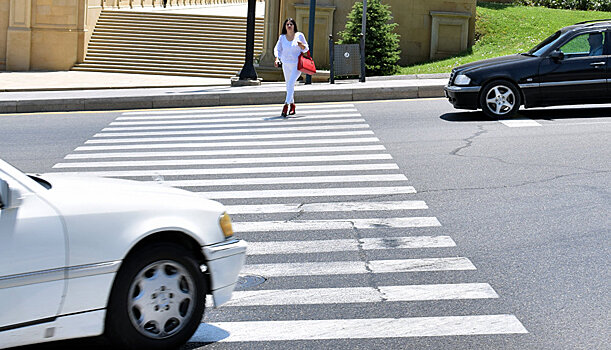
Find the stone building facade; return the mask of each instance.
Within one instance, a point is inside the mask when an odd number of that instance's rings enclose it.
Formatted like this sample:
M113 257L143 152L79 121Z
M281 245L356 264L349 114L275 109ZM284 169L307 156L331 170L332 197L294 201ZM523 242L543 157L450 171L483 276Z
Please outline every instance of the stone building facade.
M160 0L0 0L0 71L57 70L67 70L84 59L87 45L97 19L103 7L125 7L132 3L141 6L159 6ZM466 49L473 44L476 0L383 0L383 3L390 5L394 22L398 23L397 32L400 36L401 56L400 64L404 65L450 55ZM285 18L291 17L296 19L300 30L308 35L309 0L266 0L265 5L265 28L264 51L260 59L259 71L265 76L266 69L273 66L273 48L278 37L281 25ZM344 29L347 16L356 0L317 0L314 48L314 58L321 67L328 66L328 38L330 33L338 39L338 33ZM193 3L212 2L244 2L248 0L192 0ZM192 4L190 0L169 0L176 3Z

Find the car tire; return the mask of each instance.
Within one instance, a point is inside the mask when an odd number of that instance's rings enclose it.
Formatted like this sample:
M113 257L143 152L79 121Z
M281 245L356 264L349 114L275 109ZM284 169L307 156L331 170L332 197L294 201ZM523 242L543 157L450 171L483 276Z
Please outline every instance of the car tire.
M517 87L511 82L503 80L496 80L485 85L480 95L480 106L482 110L488 117L496 119L503 118L508 118L514 116L520 108L521 102L521 94Z
M117 347L127 349L166 349L177 348L187 342L193 335L200 323L205 309L206 285L205 279L193 253L187 249L178 245L157 243L143 248L128 256L116 277L108 304L105 333L106 338Z

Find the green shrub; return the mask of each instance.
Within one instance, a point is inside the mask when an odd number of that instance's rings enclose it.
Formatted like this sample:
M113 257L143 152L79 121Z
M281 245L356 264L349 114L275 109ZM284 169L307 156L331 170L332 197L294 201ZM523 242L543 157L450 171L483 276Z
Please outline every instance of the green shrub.
M611 11L611 0L517 0L516 3L524 5L533 6L541 6L551 8L560 9L583 10Z
M390 23L392 16L389 6L381 3L380 0L368 0L367 13L367 22L365 42L366 51L365 60L367 75L391 75L397 72L398 68L397 63L400 57L399 39L399 35L392 32L397 25L396 23ZM360 35L362 27L362 19L363 5L360 1L355 3L351 11L347 17L348 20L344 31L340 33L340 44L358 44L360 41Z

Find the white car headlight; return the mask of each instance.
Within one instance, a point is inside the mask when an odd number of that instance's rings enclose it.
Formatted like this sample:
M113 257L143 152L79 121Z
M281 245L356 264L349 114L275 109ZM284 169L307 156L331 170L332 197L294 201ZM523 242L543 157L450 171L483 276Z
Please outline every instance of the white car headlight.
M468 76L461 74L455 77L454 84L457 85L469 85L471 81L471 80Z

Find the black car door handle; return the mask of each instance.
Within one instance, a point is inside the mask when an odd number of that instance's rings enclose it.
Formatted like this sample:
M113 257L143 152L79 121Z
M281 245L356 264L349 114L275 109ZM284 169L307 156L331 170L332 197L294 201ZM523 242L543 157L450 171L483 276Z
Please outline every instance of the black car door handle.
M591 63L590 65L596 67L598 67L606 65L606 62L593 62L595 63Z

